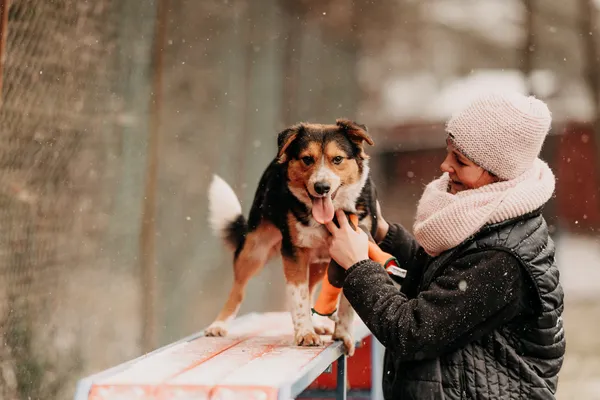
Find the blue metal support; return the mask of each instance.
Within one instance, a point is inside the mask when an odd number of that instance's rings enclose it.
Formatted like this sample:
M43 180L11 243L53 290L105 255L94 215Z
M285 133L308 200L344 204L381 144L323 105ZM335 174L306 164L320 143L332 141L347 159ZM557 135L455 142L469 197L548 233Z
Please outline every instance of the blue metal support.
M347 400L347 359L344 353L338 358L337 363L337 373L336 400Z
M345 399L356 399L383 400L383 395L381 386L382 376L383 347L374 336L371 336L371 380L372 382L370 390L347 390L347 357L342 355L337 359L338 367L336 379L337 385L335 389L311 389L303 391L298 395L297 399L308 398L325 398ZM322 373L331 373L333 364L330 364ZM361 344L361 342L357 342L357 349Z

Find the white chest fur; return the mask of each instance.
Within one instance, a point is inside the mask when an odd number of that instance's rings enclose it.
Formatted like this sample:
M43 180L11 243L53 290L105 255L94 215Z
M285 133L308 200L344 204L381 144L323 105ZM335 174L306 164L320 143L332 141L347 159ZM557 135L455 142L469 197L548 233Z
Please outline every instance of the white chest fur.
M326 228L315 221L311 219L310 224L306 226L298 222L296 224L297 233L295 246L311 249L310 263L327 263L330 259L327 243L327 237L330 235Z
M297 243L295 243L298 247L307 248L315 248L322 247L327 245L327 237L330 235L326 228L322 225L318 223L311 218L308 226L301 224L300 222L296 222L296 229L298 233L296 239Z

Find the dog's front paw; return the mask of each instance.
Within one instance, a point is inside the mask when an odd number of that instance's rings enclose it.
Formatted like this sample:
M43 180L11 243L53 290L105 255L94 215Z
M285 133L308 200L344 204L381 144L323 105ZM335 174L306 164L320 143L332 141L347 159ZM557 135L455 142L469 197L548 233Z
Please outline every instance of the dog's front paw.
M316 324L318 325L314 325L315 332L319 335L332 335L333 331L334 330L330 327L323 324L324 325Z
M206 328L204 332L205 336L214 337L223 337L227 335L227 330L226 323L223 321L215 321L207 328Z
M345 348L345 354L350 357L354 355L355 349L355 342L352 334L345 329L338 326L335 330L332 336L332 340L342 340Z
M301 330L295 334L295 338L294 343L298 346L319 346L323 344L323 343L319 335L313 330Z
M332 335L333 331L333 325L328 317L317 315L312 315L312 321L315 332L319 335Z

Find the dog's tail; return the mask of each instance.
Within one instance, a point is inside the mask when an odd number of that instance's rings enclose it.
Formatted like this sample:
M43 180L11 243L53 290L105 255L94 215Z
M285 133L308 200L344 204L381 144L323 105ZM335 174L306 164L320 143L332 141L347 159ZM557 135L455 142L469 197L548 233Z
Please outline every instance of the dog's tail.
M247 222L242 213L242 207L236 195L233 190L223 179L216 175L214 175L208 191L209 213L209 222L212 229L215 234L223 239L227 245L231 246L235 250L239 248L244 242L248 229Z

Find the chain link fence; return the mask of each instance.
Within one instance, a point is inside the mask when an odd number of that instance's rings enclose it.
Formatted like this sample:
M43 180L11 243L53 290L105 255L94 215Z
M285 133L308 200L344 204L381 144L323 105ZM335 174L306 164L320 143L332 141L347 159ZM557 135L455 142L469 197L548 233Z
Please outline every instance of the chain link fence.
M125 233L119 224L113 223L113 212L117 199L115 185L120 177L124 139L123 130L128 118L120 82L126 69L119 50L123 26L143 17L122 14L127 8L115 1L56 0L52 1L14 0L9 3L3 71L2 107L0 114L0 331L3 345L0 349L0 399L60 399L69 397L77 375L90 360L93 368L139 353L137 311L134 306L138 300L134 265L111 262L119 257L107 253L108 246ZM131 202L126 212L137 213L139 207ZM112 240L107 240L112 229Z

